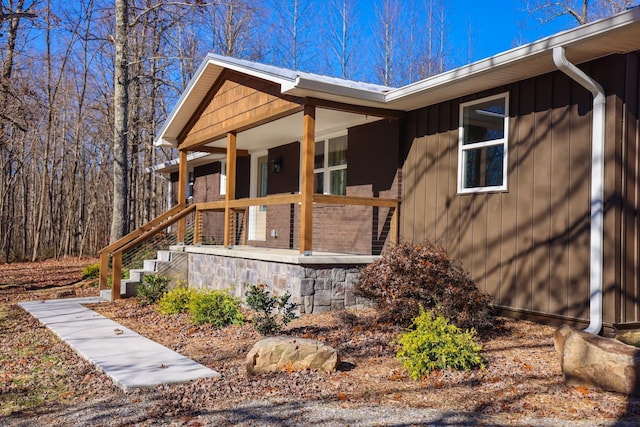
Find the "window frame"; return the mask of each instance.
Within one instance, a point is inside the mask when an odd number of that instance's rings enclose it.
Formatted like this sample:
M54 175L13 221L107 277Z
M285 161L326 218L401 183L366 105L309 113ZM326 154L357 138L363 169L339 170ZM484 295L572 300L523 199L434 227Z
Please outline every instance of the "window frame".
M493 192L504 192L508 191L508 164L509 120L509 92L505 92L498 94L485 97L466 102L460 104L459 110L458 153L457 190L458 194L467 194ZM502 138L464 144L465 130L465 122L464 112L465 108L497 99L503 99L505 108L503 128L505 133ZM464 157L466 151L491 147L496 146L503 146L503 157L502 184L497 186L467 187L464 186L465 177L466 173Z
M336 133L319 138L314 141L314 145L321 142L324 144L323 166L319 168L314 168L313 174L314 176L314 193L315 191L315 184L316 174L323 173L323 194L328 195L333 195L331 192L331 172L341 170L348 171L348 160L343 164L333 166L329 166L329 141L335 139L344 137L347 145L346 149L346 153L348 153L349 145L348 136L348 132L344 132ZM335 194L338 195L346 195L347 187L347 183L345 178L344 194Z

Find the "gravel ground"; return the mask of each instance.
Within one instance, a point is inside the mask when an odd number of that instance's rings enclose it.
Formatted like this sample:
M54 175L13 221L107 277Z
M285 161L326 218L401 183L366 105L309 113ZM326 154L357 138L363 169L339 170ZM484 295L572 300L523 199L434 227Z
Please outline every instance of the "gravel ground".
M385 406L357 406L323 402L278 403L265 400L250 401L231 407L222 407L214 411L203 411L197 414L189 414L149 418L149 414L156 403L152 400L132 402L130 399L120 398L115 400L106 399L89 402L83 405L64 408L52 407L49 411L26 417L22 414L16 414L4 419L0 419L1 424L8 427L71 426L193 426L300 426L319 425L328 427L349 426L416 426L420 425L437 426L534 426L557 427L604 426L629 427L639 425L636 421L616 422L597 420L563 420L555 418L532 418L512 417L507 414L492 416L430 409L404 408Z

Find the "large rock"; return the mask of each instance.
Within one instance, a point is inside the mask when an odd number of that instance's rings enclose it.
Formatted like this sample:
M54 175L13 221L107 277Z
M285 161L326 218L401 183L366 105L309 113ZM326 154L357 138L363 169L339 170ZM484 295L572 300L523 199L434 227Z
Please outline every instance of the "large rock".
M297 370L317 370L332 371L336 369L339 362L338 354L336 350L319 341L294 337L268 337L257 342L246 356L246 368L248 373L252 374L279 371L286 369Z
M569 385L595 388L622 393L629 395L640 395L640 349L625 344L614 339L600 337L567 326L563 326L556 331L554 338L554 346L561 359L561 365L565 381Z

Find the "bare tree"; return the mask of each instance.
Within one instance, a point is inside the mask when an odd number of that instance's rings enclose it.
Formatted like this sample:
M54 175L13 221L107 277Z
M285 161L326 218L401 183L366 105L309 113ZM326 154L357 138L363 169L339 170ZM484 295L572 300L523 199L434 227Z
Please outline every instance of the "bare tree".
M313 56L315 47L310 44L310 33L312 18L320 14L318 10L314 10L313 7L320 7L322 3L305 0L271 0L269 7L272 12L273 40L273 49L272 62L294 69L305 68L308 64L307 59Z
M332 74L348 79L353 79L355 74L357 65L354 61L355 50L358 43L357 12L355 0L331 0L329 4L329 10L327 14L329 21L326 26L327 30L326 38L331 48L327 50L328 56L327 61Z
M527 10L539 23L543 24L564 16L568 16L579 25L583 25L594 20L610 16L628 9L633 6L638 4L638 1L628 0L536 0L538 1L527 2Z
M382 0L376 5L375 12L376 19L374 36L375 40L377 59L377 74L382 84L390 86L398 83L400 80L399 74L400 62L397 51L401 42L401 33L400 29L401 11L399 0Z
M128 31L129 5L128 0L116 0L115 17L116 27L115 42L114 102L113 169L113 203L110 240L113 242L128 233L128 145L127 141L128 125L128 89L129 84L128 43Z

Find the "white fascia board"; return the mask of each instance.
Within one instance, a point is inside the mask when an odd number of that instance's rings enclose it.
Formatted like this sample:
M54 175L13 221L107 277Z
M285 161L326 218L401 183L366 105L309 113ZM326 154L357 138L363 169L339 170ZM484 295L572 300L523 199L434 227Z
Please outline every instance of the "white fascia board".
M423 94L436 87L449 84L464 80L508 66L517 62L531 60L538 56L547 55L550 59L550 66L553 66L551 58L554 47L563 46L569 55L571 46L597 36L640 21L640 7L636 7L617 15L597 21L550 36L529 44L514 48L496 55L450 71L395 89L390 90L385 97L385 103L392 104L419 94ZM530 76L522 74L522 79ZM610 53L616 53L613 49Z
M165 135L179 115L186 113L182 110L185 103L189 98L194 89L198 84L202 76L210 62L210 58L207 56L201 63L178 100L156 137L154 144L156 146L173 147L177 147L177 139L172 136L168 137Z
M286 94L296 95L298 90L307 93L304 91L309 91L319 94L315 95L320 98L323 97L318 93L323 93L346 98L345 103L349 100L355 101L360 100L380 103L382 107L386 99L384 91L377 91L368 89L352 87L344 85L321 80L302 77L298 76L295 81L281 86L281 93Z

